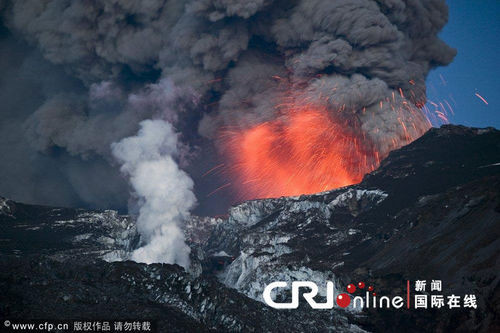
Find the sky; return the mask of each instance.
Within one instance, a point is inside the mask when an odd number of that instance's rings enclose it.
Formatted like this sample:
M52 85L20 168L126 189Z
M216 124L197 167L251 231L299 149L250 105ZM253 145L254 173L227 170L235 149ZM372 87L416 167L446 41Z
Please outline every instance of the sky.
M450 123L478 127L492 126L500 129L500 80L498 67L500 48L499 44L500 32L500 1L496 0L449 0L449 22L440 34L441 38L449 45L457 49L457 56L449 66L437 68L430 73L427 80L428 99L435 102L448 101L454 112L448 116ZM475 93L483 97L488 104L484 103ZM428 107L433 108L429 103Z

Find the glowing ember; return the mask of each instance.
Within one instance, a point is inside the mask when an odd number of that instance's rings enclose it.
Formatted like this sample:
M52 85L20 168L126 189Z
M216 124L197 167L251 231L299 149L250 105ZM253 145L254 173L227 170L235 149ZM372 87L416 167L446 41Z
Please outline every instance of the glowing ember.
M488 103L485 98L478 93L476 91L475 95L482 101L487 105L488 105Z
M357 128L356 124L344 124L335 120L325 109L307 107L289 110L276 119L262 123L245 131L224 131L223 140L227 146L227 157L232 160L232 171L240 190L241 199L275 197L315 193L360 182L365 174L375 169L378 165L378 154L362 136L359 131L352 131Z

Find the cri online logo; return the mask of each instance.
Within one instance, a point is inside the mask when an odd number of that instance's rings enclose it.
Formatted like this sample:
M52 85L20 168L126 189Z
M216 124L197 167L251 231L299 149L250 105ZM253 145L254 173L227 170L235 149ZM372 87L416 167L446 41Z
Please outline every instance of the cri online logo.
M365 289L365 282L358 282L356 286L350 283L346 288L348 293L340 293L336 298L336 303L339 307L344 308L348 307L351 303L353 308L391 308L400 309L406 304L407 309L413 308L416 309L422 308L427 309L428 305L432 308L438 308L445 307L445 303L450 308L477 308L477 300L475 294L469 294L462 296L452 294L447 296L435 293L442 291L442 280L432 280L430 284L430 290L426 290L427 283L426 280L416 280L414 289L415 293L411 299L410 281L407 279L406 288L406 295L393 297L383 296L378 298L373 286L369 286ZM272 297L273 289L284 288L288 287L288 283L284 281L278 281L267 285L263 293L263 299L270 306L277 309L295 309L299 307L300 288L308 288L309 290L303 293L303 297L313 309L331 309L334 305L334 286L332 281L326 281L326 302L322 303L315 302L314 298L318 293L318 286L313 281L295 281L291 283L292 301L287 303L282 303L274 301ZM353 295L357 290L366 292L364 297Z
M277 309L296 309L299 305L299 288L309 288L311 291L303 293L303 296L313 309L329 309L333 308L334 304L333 298L334 294L333 282L327 281L326 285L327 289L327 298L325 303L318 303L313 299L318 293L318 287L315 282L307 281L296 281L292 282L292 301L288 303L278 303L273 300L271 294L274 289L279 288L285 288L288 286L287 282L281 281L277 281L266 286L263 295L265 302L270 306ZM351 302L351 296L346 293L341 293L336 298L336 302L339 307L346 308ZM403 298L398 296L393 299L393 306L399 308L403 306ZM366 296L368 307L369 305L369 292L372 292L373 297L376 297L373 286L368 286ZM352 284L347 285L347 291L352 294L358 289ZM357 285L359 289L365 289L365 283L360 281ZM361 298L361 307L363 307L365 302L361 297L357 296L357 297Z

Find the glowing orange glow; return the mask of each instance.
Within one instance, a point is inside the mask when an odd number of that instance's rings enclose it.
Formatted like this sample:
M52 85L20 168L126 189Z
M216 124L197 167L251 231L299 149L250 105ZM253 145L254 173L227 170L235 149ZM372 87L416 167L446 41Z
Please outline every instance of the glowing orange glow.
M378 154L362 136L354 132L355 125L342 124L332 118L326 110L319 108L303 107L287 111L276 119L262 123L252 128L241 131L225 131L223 141L226 142L228 158L232 160L232 173L239 185L241 199L275 197L315 193L360 182L365 174L375 169L378 165Z

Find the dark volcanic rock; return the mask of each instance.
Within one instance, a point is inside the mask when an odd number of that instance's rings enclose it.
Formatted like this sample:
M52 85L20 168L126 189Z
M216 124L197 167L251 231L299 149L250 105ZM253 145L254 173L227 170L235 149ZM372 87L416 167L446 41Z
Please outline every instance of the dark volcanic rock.
M109 210L103 211L94 211L79 209L59 208L22 204L0 197L0 254L29 255L33 254L50 256L55 259L66 260L73 258L88 259L99 257L122 258L139 243L134 220L127 216L118 215L116 211Z
M499 301L500 207L500 131L493 129L473 129L460 126L444 126L440 129L433 129L417 141L390 154L379 169L368 175L360 184L316 195L251 201L232 208L227 222L218 225L207 246L207 252L225 251L238 257L225 270L222 276L223 282L258 300L265 285L275 280L312 280L323 286L325 280L334 280L344 288L349 283L361 280L376 286L380 295L398 295L406 284L406 280L442 279L444 294L477 294L479 307L477 311L424 311L401 314L388 311L371 311L368 317L357 317L366 330L381 331L416 331L455 330L458 322L463 330L493 331L498 328Z
M189 274L176 265L147 265L130 262L107 262L100 259L126 259L129 251L139 244L133 219L108 211L89 211L25 205L0 199L0 289L0 310L3 318L99 318L149 318L157 320L159 331L320 331L432 332L437 331L499 331L500 177L500 131L493 129L474 129L458 126L444 126L432 130L411 144L391 153L377 170L367 176L360 184L313 195L249 201L231 208L227 218L194 218L186 224L186 235L192 250L193 269ZM311 280L323 289L326 280L335 281L337 292L344 291L347 284L362 281L375 287L378 295L400 295L406 293L406 281L442 279L444 295L476 294L478 301L478 309L402 310L371 309L358 312L351 309L311 310L306 303L296 310L278 311L263 304L261 294L266 284L275 281Z
M55 261L37 256L17 257L3 256L0 260L1 267L10 269L0 271L0 287L2 291L0 310L3 318L15 319L30 318L52 319L101 320L150 320L154 322L158 332L192 332L217 331L272 332L278 326L287 331L306 331L319 332L330 326L340 331L356 331L356 326L352 325L341 315L337 318L328 313L310 313L306 311L277 311L247 297L234 290L224 286L214 278L204 276L196 278L184 271L180 266L163 264L146 265L128 261L110 263L103 261L89 261L72 263Z

